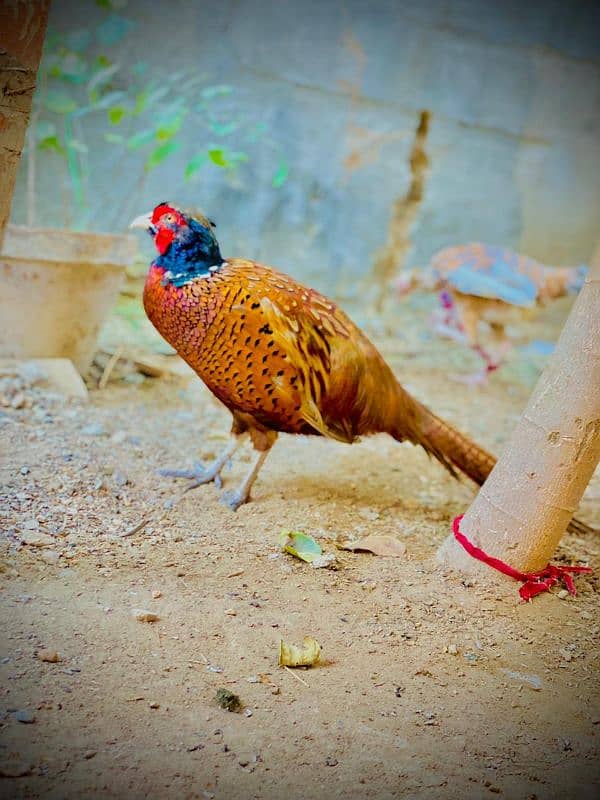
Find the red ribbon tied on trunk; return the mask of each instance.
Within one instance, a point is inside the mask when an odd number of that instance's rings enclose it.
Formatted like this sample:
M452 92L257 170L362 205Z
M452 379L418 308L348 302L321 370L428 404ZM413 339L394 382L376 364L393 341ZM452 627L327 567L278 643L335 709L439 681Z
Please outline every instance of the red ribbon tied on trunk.
M454 537L470 555L502 573L519 581L523 584L518 591L523 600L528 601L539 594L547 591L559 582L563 582L570 594L576 596L576 590L571 574L592 573L592 568L581 566L564 566L549 564L540 571L528 573L520 572L499 559L487 554L480 548L471 543L460 530L460 523L465 515L458 515L453 522L453 529Z

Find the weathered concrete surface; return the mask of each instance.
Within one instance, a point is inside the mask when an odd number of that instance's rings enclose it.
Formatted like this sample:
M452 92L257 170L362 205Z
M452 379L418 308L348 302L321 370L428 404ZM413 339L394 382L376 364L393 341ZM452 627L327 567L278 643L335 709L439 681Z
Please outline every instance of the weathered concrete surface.
M429 145L432 166L421 214L414 232L413 263L424 263L436 249L471 238L511 246L551 264L579 263L588 260L597 236L600 205L600 58L597 45L600 16L596 2L539 0L526 4L488 0L434 0L420 5L397 0L273 2L266 0L227 0L207 6L174 0L167 5L130 0L125 12L138 23L135 35L128 42L123 58L149 61L153 69L176 69L195 63L210 83L229 83L236 87L236 113L243 118L267 122L269 144L254 150L252 160L234 181L217 168L205 169L197 182L183 182L183 166L204 141L201 131L185 130L185 148L138 187L126 153L116 168L114 151L88 132L94 163L92 225L97 231L124 227L130 216L167 197L204 206L217 221L224 252L258 258L280 266L327 291L349 296L357 292L356 281L370 267L375 251L385 242L390 205L409 185L407 158L419 109L428 107L433 115ZM89 20L90 10L68 0L54 0L51 21L58 27L77 27ZM43 218L37 224L61 224L61 207L52 200L58 177L48 173L41 182ZM270 183L280 152L291 165L289 181L278 191ZM23 221L23 174L13 219Z

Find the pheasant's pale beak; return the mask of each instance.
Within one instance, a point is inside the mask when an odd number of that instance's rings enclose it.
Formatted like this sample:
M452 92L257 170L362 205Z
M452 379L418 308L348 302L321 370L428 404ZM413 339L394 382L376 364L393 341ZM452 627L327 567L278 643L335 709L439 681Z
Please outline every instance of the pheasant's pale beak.
M156 231L154 226L152 223L152 212L148 212L137 217L130 223L129 228L140 228L150 232L153 236Z

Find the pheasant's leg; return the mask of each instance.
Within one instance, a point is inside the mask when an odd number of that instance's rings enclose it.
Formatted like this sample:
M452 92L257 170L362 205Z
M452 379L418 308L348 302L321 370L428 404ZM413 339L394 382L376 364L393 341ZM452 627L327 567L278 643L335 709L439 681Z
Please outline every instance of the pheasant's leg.
M201 462L195 462L192 470L159 470L160 474L167 477L181 478L185 478L191 481L184 491L187 491L212 481L220 488L221 486L221 472L224 467L243 442L245 436L242 434L235 437L221 453L215 458L213 462L206 467Z
M252 486L270 450L266 450L258 453L254 463L240 484L237 489L224 492L220 498L220 502L226 505L234 511L235 511L242 505L248 501Z

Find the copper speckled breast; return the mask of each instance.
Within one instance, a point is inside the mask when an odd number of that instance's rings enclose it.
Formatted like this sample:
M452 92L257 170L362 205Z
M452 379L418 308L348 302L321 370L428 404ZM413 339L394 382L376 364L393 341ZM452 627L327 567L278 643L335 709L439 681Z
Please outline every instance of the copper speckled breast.
M144 307L149 318L160 333L195 371L213 393L231 410L249 413L260 423L274 430L292 433L307 433L314 432L300 415L302 375L293 367L274 339L261 302L265 298L270 298L286 312L309 299L307 293L318 295L294 282L291 278L251 262L236 260L226 264L211 276L198 278L180 288L166 282L163 286L164 270L154 266L149 271L144 290Z

